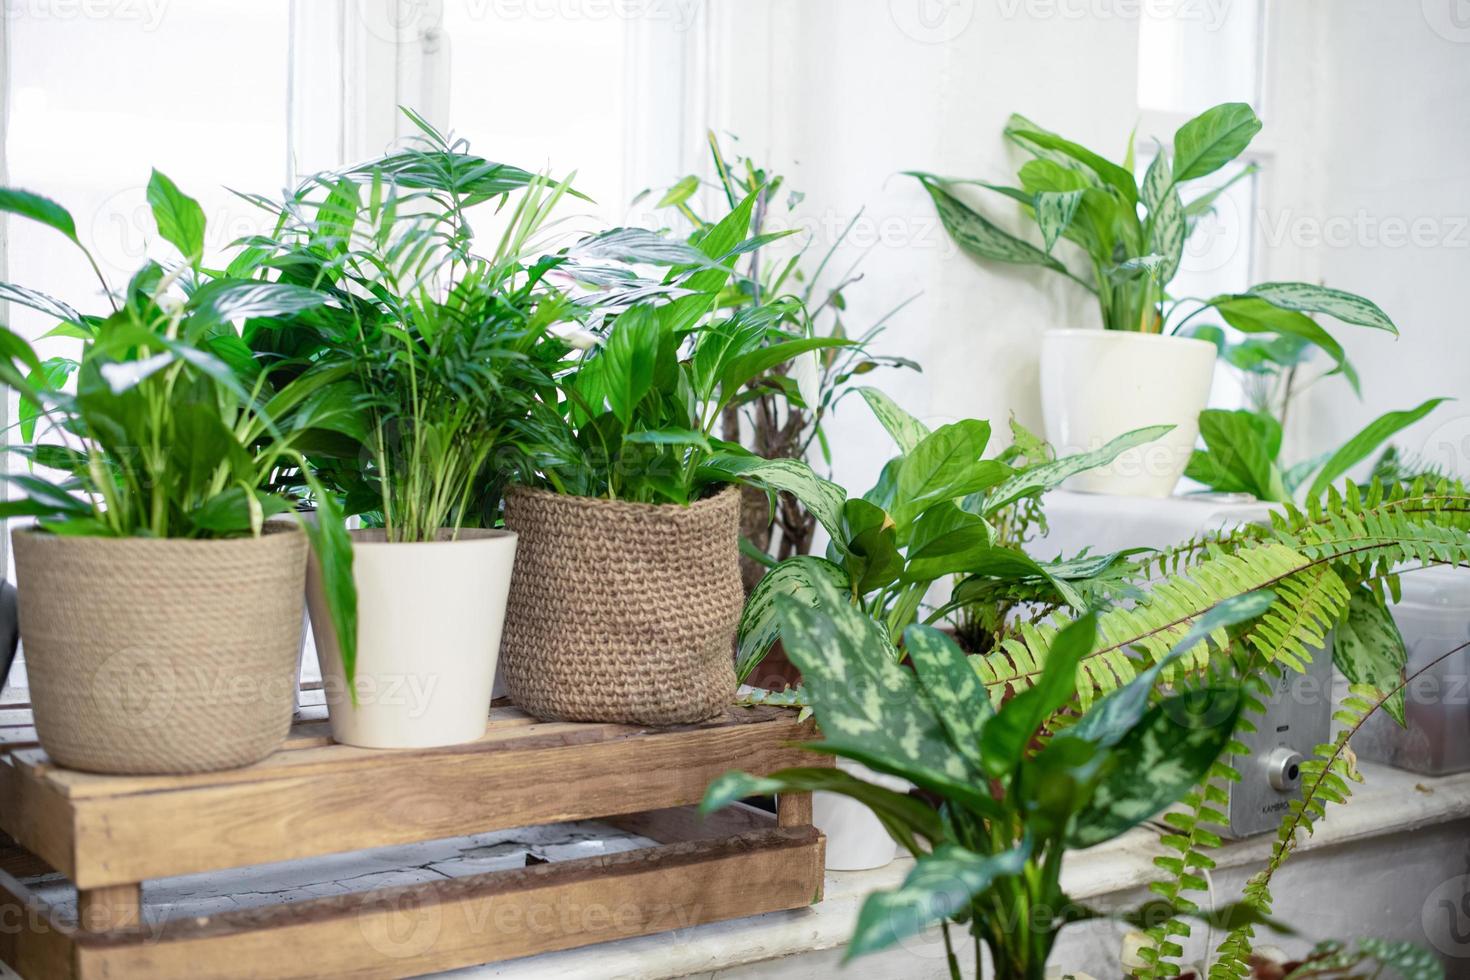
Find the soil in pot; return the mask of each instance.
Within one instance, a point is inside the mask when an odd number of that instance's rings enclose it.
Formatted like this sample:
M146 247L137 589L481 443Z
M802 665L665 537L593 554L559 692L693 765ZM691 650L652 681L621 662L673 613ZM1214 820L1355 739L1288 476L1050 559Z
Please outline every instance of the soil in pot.
M64 537L22 528L12 534L17 576L20 626L38 735L47 754L61 766L97 772L127 774L178 774L232 768L257 762L278 748L288 733L294 705L308 541L294 525L270 523L261 537L218 540Z

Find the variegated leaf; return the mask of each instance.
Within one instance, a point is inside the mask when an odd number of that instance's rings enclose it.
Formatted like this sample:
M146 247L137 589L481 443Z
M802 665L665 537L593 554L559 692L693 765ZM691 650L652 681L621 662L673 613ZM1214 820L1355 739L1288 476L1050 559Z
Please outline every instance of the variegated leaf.
M1058 486L1071 476L1109 463L1126 450L1158 439L1173 429L1173 425L1161 425L1137 429L1116 437L1098 449L1065 457L1021 471L992 490L986 499L985 514L991 514L1024 496L1041 492Z
M964 251L978 258L1018 264L1041 265L1060 272L1066 270L1061 262L1042 250L1000 228L932 180L921 178L921 182L933 200L943 225Z
M775 604L776 596L787 596L814 606L819 596L812 583L819 578L830 583L845 595L849 588L849 577L843 568L821 557L804 555L785 560L764 575L748 597L740 621L738 634L737 677L743 683L780 636L780 623Z
M1035 196L1034 203L1035 216L1043 236L1046 251L1049 253L1070 224L1075 213L1083 197L1083 191L1079 190L1040 193Z
M1320 285L1300 282L1272 282L1253 286L1247 292L1280 308L1310 313L1324 313L1346 323L1385 330L1397 336L1399 331L1389 317L1373 302L1358 295Z
M1346 614L1336 627L1333 639L1333 661L1350 683L1368 686L1383 694L1401 686L1407 659L1405 642L1391 614L1367 588L1359 587L1353 594ZM1404 691L1400 688L1383 706L1401 727L1406 725Z
M921 857L898 889L871 894L864 902L846 955L848 959L884 949L921 932L933 923L953 916L969 906L972 898L988 889L996 878L1021 874L1030 856L1031 846L1028 838L1014 849L994 855L982 855L954 844L941 845L931 854Z
M930 432L929 428L898 406L888 395L874 387L862 387L857 389L879 422L895 441L901 453L906 454L912 451Z
M710 478L744 482L772 492L789 492L816 517L835 542L842 537L842 510L847 498L846 491L834 483L820 477L803 461L791 459L765 459L751 454L725 452L709 456L700 467L702 475Z
M904 634L905 648L920 680L956 748L974 768L977 774L983 772L980 756L980 735L984 724L992 715L989 699L977 671L964 653L950 637L930 626L916 624L909 627Z

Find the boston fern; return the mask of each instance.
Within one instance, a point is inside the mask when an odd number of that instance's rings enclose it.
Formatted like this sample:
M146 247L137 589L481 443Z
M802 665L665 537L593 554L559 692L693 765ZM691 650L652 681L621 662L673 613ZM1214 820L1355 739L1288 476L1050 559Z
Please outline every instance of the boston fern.
M981 949L986 947L999 980L1041 980L1058 933L1069 924L1103 916L1069 899L1059 882L1067 852L1108 841L1173 803L1201 777L1227 744L1240 705L1234 684L1218 683L1204 715L1198 693L1160 697L1153 689L1169 665L1206 636L1258 615L1272 601L1268 593L1236 597L1202 617L1171 653L1064 726L1060 716L1075 698L1078 660L1095 646L1096 618L1086 614L1056 636L1048 662L1033 686L994 709L968 657L946 635L928 626L910 625L903 638L914 670L903 669L886 654L891 642L883 629L826 582L816 581L816 607L786 596L777 602L787 653L800 668L824 739L807 747L913 782L917 793L896 793L829 767L790 768L766 778L730 772L711 784L703 805L709 811L751 795L819 790L846 795L868 806L916 862L900 887L871 894L864 903L848 948L849 958L881 951L941 922L951 977L962 976L951 924L966 928L973 940L975 976L983 975ZM1213 924L1231 928L1261 919L1244 909L1229 908L1206 914ZM1119 919L1141 924L1176 911L1154 903Z
M981 260L1048 267L1096 297L1103 328L1154 333L1192 331L1223 345L1224 336L1216 327L1194 327L1189 321L1210 310L1242 333L1299 339L1324 350L1350 380L1355 378L1341 346L1310 314L1323 314L1347 323L1398 333L1392 321L1371 300L1343 291L1303 282L1263 283L1242 292L1199 298L1172 296L1168 287L1179 271L1186 240L1196 221L1209 212L1225 187L1200 193L1185 202L1183 192L1190 183L1218 171L1243 153L1262 126L1249 106L1231 102L1211 108L1178 128L1169 150L1160 144L1141 181L1136 178L1132 137L1119 164L1015 114L1005 128L1006 139L1032 157L1020 169L1017 186L947 178L924 172L913 172L933 200L943 225L963 250ZM982 187L1019 203L1040 230L1041 246L1011 234L954 193L966 184ZM1063 239L1079 249L1086 260L1088 271L1078 273L1054 253ZM1232 182L1249 174L1247 167Z

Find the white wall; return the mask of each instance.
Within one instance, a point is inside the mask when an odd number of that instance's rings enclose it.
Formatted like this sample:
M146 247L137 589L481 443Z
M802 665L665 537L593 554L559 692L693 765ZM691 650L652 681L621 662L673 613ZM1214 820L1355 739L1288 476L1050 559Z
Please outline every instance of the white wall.
M872 320L915 293L923 293L894 322L877 349L912 357L925 366L923 375L893 372L868 376L914 414L939 422L961 417L990 418L1002 434L1011 410L1023 423L1040 429L1037 365L1040 332L1047 327L1096 323L1097 316L1089 295L1044 270L979 264L957 251L939 225L928 196L903 170L918 169L1008 183L1021 159L1008 152L1000 136L1007 115L1017 110L1090 146L1120 156L1136 114L1136 21L1030 16L1026 3L904 0L712 0L713 36L730 44L715 53L725 89L710 96L713 126L740 135L746 150L788 173L789 186L806 191L805 208L829 240L852 213L866 206L861 232L876 245L863 264L868 277L849 292L854 328ZM855 493L870 486L892 445L855 398L843 405L830 433L837 444L836 476ZM1020 217L1012 204L993 196L986 213ZM916 15L925 9L948 13L926 29Z
M785 171L826 235L865 205L864 234L879 242L864 263L869 277L849 294L856 326L915 292L923 293L895 322L879 350L908 354L924 364L924 375L871 375L913 413L938 421L959 417L988 417L1002 434L1008 413L1039 429L1036 369L1040 332L1050 326L1096 324L1096 311L1082 290L1043 270L978 263L955 251L907 168L1008 182L1021 159L1000 138L1006 115L1016 110L1110 156L1120 157L1128 131L1140 118L1137 94L1139 16L1124 4L995 0L709 0L712 86L705 111L715 127L740 135L746 151ZM1470 28L1453 29L1452 0L1386 4L1372 0L1299 0L1269 6L1263 144L1269 155L1257 203L1254 278L1320 281L1370 296L1402 326L1403 339L1330 323L1364 375L1361 403L1340 379L1325 380L1299 401L1291 421L1291 458L1333 447L1374 416L1440 394L1462 397L1462 407L1447 406L1411 431L1402 442L1448 463L1441 442L1454 441L1461 466L1470 472L1470 325L1458 299L1470 261L1470 125ZM856 400L845 404L831 431L838 445L837 478L854 491L866 489L891 448ZM1397 244L1394 234L1418 219L1429 244ZM1359 219L1363 229L1326 245L1315 241ZM1002 199L989 197L986 213L1018 217ZM1446 8L1437 34L1430 14Z
M1363 375L1361 402L1340 381L1324 382L1305 396L1290 433L1298 447L1332 447L1384 411L1409 408L1432 396L1458 397L1403 434L1399 443L1470 476L1470 316L1465 303L1470 284L1470 21L1457 26L1455 0L1387 4L1370 0L1313 0L1278 7L1272 42L1274 68L1266 110L1286 129L1303 135L1283 144L1276 198L1265 202L1264 231L1280 241L1264 248L1273 278L1302 278L1359 292L1376 300L1401 328L1401 339L1347 327L1336 332Z

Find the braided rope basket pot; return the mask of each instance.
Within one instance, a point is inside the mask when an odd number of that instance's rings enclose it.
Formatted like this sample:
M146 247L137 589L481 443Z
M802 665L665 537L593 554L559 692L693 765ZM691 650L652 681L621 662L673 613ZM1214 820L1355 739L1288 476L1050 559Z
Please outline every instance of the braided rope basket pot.
M120 774L179 774L233 768L259 761L280 746L288 733L294 708L301 637L308 541L299 527L270 521L259 538L213 540L71 537L18 528L12 535L19 596L20 629L37 732L44 749L56 763L73 769Z
M738 560L740 493L729 487L688 506L637 504L514 487L505 501L505 523L520 539L501 652L502 670L510 697L526 711L543 719L665 725L699 722L720 714L735 696L734 637L744 598Z

